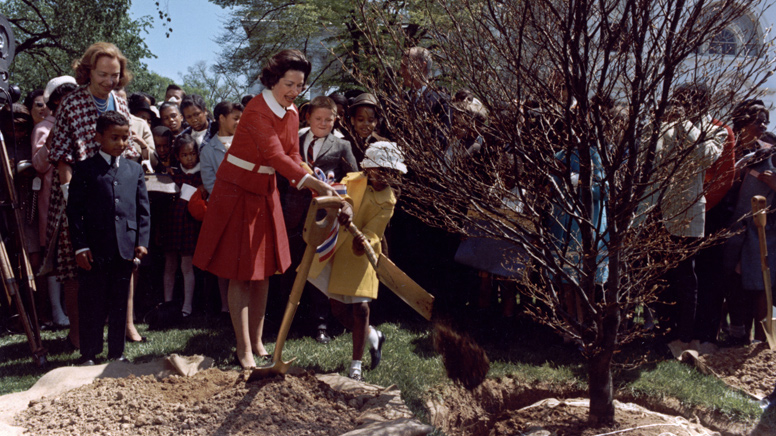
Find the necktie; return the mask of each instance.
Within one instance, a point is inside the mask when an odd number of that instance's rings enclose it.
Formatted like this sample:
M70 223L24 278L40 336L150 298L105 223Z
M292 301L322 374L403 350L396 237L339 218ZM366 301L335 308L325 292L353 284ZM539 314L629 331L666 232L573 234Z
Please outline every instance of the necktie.
M314 136L313 139L308 146L307 151L307 160L310 167L314 167L314 156L313 152L315 143L316 143L319 138Z
M115 168L116 167L116 163L117 157L115 156L111 156L110 166Z

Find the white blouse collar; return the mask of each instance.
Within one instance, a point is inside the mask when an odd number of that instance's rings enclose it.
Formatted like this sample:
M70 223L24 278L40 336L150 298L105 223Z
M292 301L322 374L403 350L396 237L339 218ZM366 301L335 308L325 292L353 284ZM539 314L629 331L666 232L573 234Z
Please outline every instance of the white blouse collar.
M197 163L196 166L190 169L187 169L180 165L180 170L185 174L189 175L200 171L200 163Z
M293 104L287 109L280 105L277 101L272 93L271 89L266 88L261 92L268 106L277 117L282 118L285 116L287 110L296 112L296 108Z

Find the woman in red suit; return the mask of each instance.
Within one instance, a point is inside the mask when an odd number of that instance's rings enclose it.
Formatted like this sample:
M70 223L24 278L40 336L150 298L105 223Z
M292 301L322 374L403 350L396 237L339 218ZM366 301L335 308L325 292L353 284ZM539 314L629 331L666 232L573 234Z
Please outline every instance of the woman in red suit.
M298 130L299 114L293 102L302 91L312 66L298 50L284 50L273 56L263 70L260 79L266 89L246 106L232 143L219 167L198 241L193 261L196 266L229 280L228 303L237 341L236 356L243 368L255 367L254 352L268 362L268 354L261 339L267 300L269 276L286 270L291 264L285 227L275 177L276 171L288 179L291 185L299 189L308 188L322 195L335 195L327 184L308 175L299 153Z

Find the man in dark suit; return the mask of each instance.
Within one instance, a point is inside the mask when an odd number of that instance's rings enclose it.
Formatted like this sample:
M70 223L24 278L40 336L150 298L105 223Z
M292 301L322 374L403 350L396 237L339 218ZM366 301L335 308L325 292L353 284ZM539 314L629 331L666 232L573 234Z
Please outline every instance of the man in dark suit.
M332 132L338 114L336 104L330 97L320 96L312 100L306 117L310 129L300 135L300 153L306 163L322 178L329 182L339 182L347 173L359 170L349 142L336 136ZM293 264L289 271L293 272L285 278L293 281L293 274L304 253L305 244L302 238L303 225L312 197L310 190L288 189L282 197L282 204ZM330 312L328 298L316 289L312 288L303 295L309 295L310 300L311 317L316 324L316 341L328 344L330 337L327 328L327 319Z
M121 157L129 142L129 121L119 112L108 111L97 119L95 140L100 144L100 151L77 165L70 186L67 210L72 242L79 268L79 288L78 303L81 323L80 346L83 364L92 365L103 348L103 328L106 315L109 319L108 342L108 359L127 360L123 357L129 285L135 259L141 259L147 252L150 230L149 202L144 179L144 172L139 164Z

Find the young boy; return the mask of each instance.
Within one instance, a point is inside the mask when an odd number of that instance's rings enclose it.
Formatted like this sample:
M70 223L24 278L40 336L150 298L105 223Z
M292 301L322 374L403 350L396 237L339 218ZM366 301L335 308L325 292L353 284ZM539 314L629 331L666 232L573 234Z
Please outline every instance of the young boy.
M361 165L364 171L347 175L341 182L347 186L347 193L353 203L353 223L364 233L365 239L355 238L345 229L341 227L334 255L327 262L320 262L317 254L310 271L310 281L328 295L333 315L345 326L353 332L353 349L349 375L353 380L362 380L362 357L366 343L369 342L372 370L378 365L382 357L382 346L385 340L384 334L369 325L370 308L368 303L377 297L379 282L375 271L365 254L364 244L370 244L378 256L381 251L381 241L386 227L393 213L397 199L392 186L397 187L401 174L406 174L407 170L399 150L394 142L375 142L367 149Z
M67 214L73 247L79 268L79 284L78 305L80 317L80 347L83 365L95 365L96 356L103 350L103 326L107 315L109 320L108 339L108 359L127 360L123 355L124 347L128 291L135 258L140 259L147 254L150 229L149 203L142 168L138 163L121 157L129 142L130 133L129 122L121 113L109 111L97 118L95 139L101 146L99 152L76 166L70 186Z
M336 103L329 97L317 96L308 105L309 109L306 116L309 129L300 134L300 153L303 159L316 174L330 183L341 180L346 174L359 170L349 142L336 136L332 133L338 113ZM312 196L309 190L288 189L283 199L284 215L294 267L289 268L290 273L286 278L289 282L293 280L293 274L304 253L305 244L301 236L304 221ZM315 324L315 339L320 343L328 343L331 339L328 331L329 305L327 298L315 290L304 294L310 297L311 318Z

